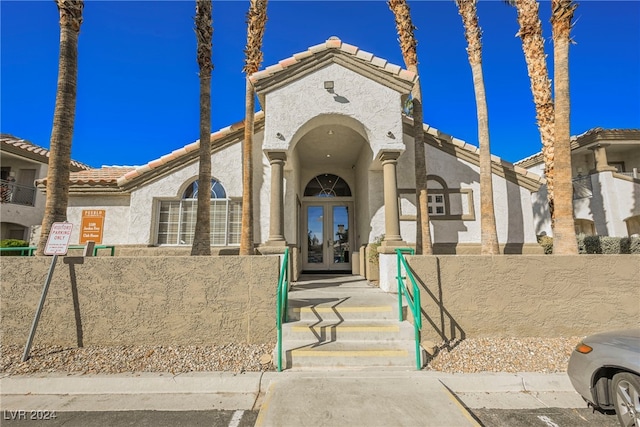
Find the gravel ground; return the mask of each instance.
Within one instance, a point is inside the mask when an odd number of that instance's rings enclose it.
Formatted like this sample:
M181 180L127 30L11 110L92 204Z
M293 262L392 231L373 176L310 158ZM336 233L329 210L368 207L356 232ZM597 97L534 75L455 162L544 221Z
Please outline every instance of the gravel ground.
M476 338L453 342L448 345L442 344L438 347L435 357L430 362L427 369L451 373L500 372L533 372L548 373L565 372L571 352L582 337L537 338Z
M0 346L0 373L12 375L32 373L46 373L59 372L93 374L102 373L165 372L178 373L198 371L255 372L275 370L270 358L276 343L260 345L184 346L140 346L92 347L79 348L54 346L32 346L29 360L21 362L24 346ZM439 345L436 354L425 369L450 373L501 372L540 372L544 373L565 372L570 353L582 337L560 338L476 338Z
M30 357L26 362L21 362L24 346L6 345L0 346L0 372L12 375L32 373L44 373L60 372L90 374L106 373L104 374L140 372L170 372L174 374L197 371L257 372L261 371L274 370L271 360L271 354L276 345L272 344L250 345L193 346L123 346L103 347L93 346L81 348L54 346L32 346Z

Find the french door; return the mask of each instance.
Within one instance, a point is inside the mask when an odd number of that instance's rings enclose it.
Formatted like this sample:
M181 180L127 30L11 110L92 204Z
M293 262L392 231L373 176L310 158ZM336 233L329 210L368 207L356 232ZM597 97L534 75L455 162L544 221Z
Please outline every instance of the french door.
M303 205L303 221L305 234L303 236L303 269L316 271L351 270L351 258L352 226L352 212L350 203L342 202L322 202L308 202Z

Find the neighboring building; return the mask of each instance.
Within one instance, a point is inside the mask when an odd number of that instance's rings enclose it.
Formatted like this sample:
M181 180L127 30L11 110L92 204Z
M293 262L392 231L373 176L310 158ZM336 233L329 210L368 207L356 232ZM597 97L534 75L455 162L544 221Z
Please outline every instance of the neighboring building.
M250 76L264 111L256 115L254 147L254 240L260 253L279 253L288 245L294 252L294 274L304 271L344 271L366 275L364 248L384 236L383 252L416 242L414 158L412 120L403 113L403 104L417 78L415 74L335 38L331 39ZM190 246L193 237L198 187L198 140L141 167L96 169L72 174L68 218L79 225L83 210L105 211L103 243L137 247L156 246ZM479 157L477 148L425 125L431 231L435 253L479 253L480 231ZM243 126L242 121L212 134L212 244L227 254L238 248L240 237L242 182L241 169ZM531 198L545 181L538 175L493 156L493 181L498 237L505 253L542 252L537 242ZM384 272L392 254L381 254L380 268ZM71 243L78 243L80 230L76 226Z
M576 234L623 237L640 234L640 129L609 129L595 128L571 139L572 160L572 171L574 191L574 211ZM535 229L537 234L552 235L547 199L546 186L542 186L539 192L533 194L533 207L535 214ZM544 171L544 163L542 152L515 163L528 170L543 175Z
M49 150L8 134L0 134L0 140L1 166L0 170L1 212L0 240L7 239L20 239L33 242L33 232L40 227L43 219L46 197L43 193L36 191L35 181L46 177L48 169ZM71 160L71 172L89 169L89 167L78 162Z

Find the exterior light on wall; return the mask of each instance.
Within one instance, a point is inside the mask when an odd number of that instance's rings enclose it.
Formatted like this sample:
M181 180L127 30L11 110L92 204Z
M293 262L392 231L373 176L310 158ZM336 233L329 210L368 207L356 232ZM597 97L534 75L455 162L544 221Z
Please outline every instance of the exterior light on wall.
M390 131L388 131L386 135L388 138L395 139L395 135Z
M334 93L334 82L332 81L325 81L324 84L324 89L328 91L330 93Z
M327 134L329 135L333 135L334 133L334 131L330 129L331 130L328 130Z
M283 135L279 132L276 133L276 138L281 139L279 140L283 140L285 139Z

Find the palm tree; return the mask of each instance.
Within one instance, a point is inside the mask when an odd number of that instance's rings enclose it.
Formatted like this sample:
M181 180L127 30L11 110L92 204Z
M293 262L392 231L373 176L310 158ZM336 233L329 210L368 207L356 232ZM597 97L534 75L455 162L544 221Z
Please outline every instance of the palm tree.
M499 247L497 235L494 207L492 179L492 164L491 160L487 105L483 75L482 60L481 30L479 26L476 4L477 0L455 0L465 28L465 35L468 45L467 52L472 71L477 109L479 147L480 153L481 236L481 255L494 255L499 254Z
M554 241L553 254L578 254L573 211L573 195L570 138L570 110L569 73L568 69L570 36L573 15L577 5L570 0L551 0L552 14L551 18L554 50L554 87L555 109L555 136L554 145L556 166L555 177L555 219L553 223L553 233Z
M191 255L211 255L210 241L211 177L211 131L210 127L211 119L211 74L213 69L212 58L212 38L213 34L212 19L212 0L196 0L195 30L197 41L197 60L199 67L200 93L200 127L198 191L196 222L193 241Z
M555 218L554 199L554 177L555 173L554 158L554 105L551 90L551 83L548 73L544 48L544 40L542 34L542 26L539 16L539 3L535 0L506 0L508 4L516 7L518 20L520 28L518 34L522 40L525 59L531 83L531 87L542 144L542 150L545 166L544 173L547 183L547 195L552 224Z
M267 17L267 0L250 0L250 5L247 15L247 42L245 50L245 63L243 70L246 74L246 86L244 136L242 152L243 178L242 213L240 255L251 255L255 254L253 238L253 146L255 107L255 97L253 87L249 79L250 75L258 71L263 58L262 43Z
M427 175L425 151L423 121L422 96L420 79L418 79L412 88L413 120L415 155L414 161L415 165L416 195L417 206L416 249L416 254L432 254L432 247L429 220L427 194ZM388 5L394 15L401 48L405 64L408 70L418 75L417 42L414 33L415 27L412 22L409 7L406 0L388 0Z
M84 4L82 0L56 0L60 16L60 45L58 78L52 131L50 141L50 150L49 165L47 175L47 188L45 209L37 251L37 255L43 255L52 224L56 222L66 221L67 215L69 184L72 140L74 127L77 85L78 37L83 18L82 14Z

